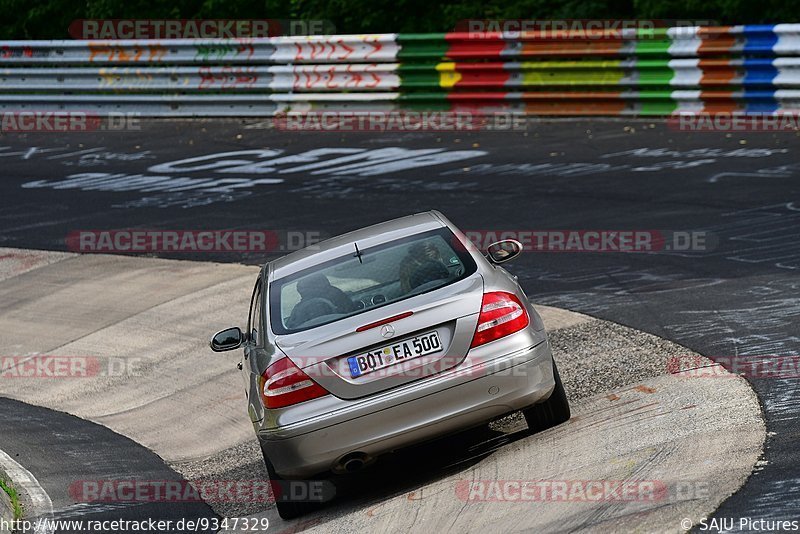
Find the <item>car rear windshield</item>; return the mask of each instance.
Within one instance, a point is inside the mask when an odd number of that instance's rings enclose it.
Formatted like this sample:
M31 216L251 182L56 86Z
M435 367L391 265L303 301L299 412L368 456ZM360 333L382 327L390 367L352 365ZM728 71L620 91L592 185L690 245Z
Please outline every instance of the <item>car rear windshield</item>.
M360 250L360 259L354 252L276 280L270 284L270 323L275 334L290 334L330 323L440 288L470 276L477 270L476 263L461 243L447 227L417 234L377 246Z

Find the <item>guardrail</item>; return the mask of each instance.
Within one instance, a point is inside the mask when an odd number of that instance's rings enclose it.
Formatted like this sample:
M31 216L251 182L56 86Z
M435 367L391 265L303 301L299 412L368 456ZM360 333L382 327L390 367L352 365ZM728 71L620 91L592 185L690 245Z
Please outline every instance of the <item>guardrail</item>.
M352 109L374 110L419 109L523 112L538 115L662 115L680 112L795 112L800 110L800 24L649 29L586 32L397 34L326 36L223 40L17 41L0 42L0 111L49 110L107 112L124 111L163 116L270 116L282 111Z

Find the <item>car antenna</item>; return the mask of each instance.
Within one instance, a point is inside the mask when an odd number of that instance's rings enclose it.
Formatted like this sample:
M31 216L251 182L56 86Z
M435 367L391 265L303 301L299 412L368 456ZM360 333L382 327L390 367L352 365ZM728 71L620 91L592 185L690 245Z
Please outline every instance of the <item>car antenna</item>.
M360 251L357 245L358 244L354 242L354 244L356 252L354 256L358 258L361 265L362 264L363 264L362 256Z

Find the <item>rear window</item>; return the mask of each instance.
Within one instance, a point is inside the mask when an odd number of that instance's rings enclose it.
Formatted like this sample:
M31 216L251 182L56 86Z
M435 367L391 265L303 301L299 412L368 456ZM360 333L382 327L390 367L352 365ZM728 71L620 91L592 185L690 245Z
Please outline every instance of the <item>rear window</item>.
M293 333L330 323L440 288L470 276L478 269L474 260L448 228L417 234L367 249L360 249L360 259L355 255L355 246L352 253L274 281L270 285L270 320L273 331L277 334Z

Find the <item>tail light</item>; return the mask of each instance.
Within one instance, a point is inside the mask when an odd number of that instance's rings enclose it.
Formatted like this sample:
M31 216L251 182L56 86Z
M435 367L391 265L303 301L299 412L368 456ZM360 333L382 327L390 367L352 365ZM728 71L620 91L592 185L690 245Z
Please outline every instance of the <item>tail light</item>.
M327 395L329 392L315 382L304 372L300 369L288 358L282 358L268 367L262 375L262 385L261 392L263 404L266 408L280 408Z
M506 292L498 291L485 293L482 300L481 309L478 320L478 325L472 341L471 348L476 347L519 331L527 327L529 323L529 317L525 308L516 295Z

